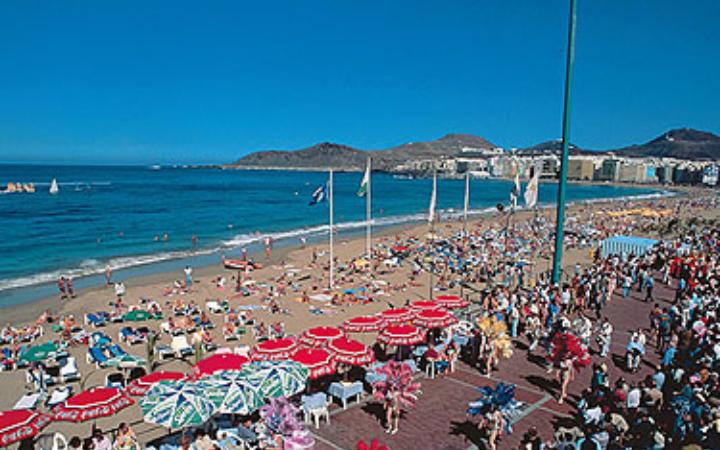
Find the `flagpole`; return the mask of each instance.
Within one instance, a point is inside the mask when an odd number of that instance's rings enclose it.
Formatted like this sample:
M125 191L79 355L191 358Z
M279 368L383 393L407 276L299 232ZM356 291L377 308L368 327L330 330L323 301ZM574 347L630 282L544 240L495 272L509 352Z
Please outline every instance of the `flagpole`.
M371 179L371 158L368 158L367 163L367 171L368 177L366 201L366 251L368 260L371 261L372 259L372 244L371 207L371 198L372 194ZM369 265L372 267L372 264Z
M332 168L329 172L329 253L330 257L329 274L329 289L332 291L334 287L334 247L333 212L333 171Z
M469 172L466 172L465 181L465 195L464 199L463 220L463 229L465 236L467 233L467 221L469 202Z
M563 248L565 213L565 195L567 180L569 145L569 138L571 105L572 79L574 59L574 47L576 27L576 0L570 0L570 12L568 38L568 43L566 59L565 93L563 114L562 131L562 150L558 190L554 256L553 258L552 279L552 283L560 283L561 271Z
M435 211L436 207L437 195L437 173L435 168L433 174L433 187L431 201L431 207L429 212L430 216L430 227L431 255L434 248L434 237ZM432 259L430 263L429 274L430 281L429 288L429 299L433 301L433 288L434 262Z

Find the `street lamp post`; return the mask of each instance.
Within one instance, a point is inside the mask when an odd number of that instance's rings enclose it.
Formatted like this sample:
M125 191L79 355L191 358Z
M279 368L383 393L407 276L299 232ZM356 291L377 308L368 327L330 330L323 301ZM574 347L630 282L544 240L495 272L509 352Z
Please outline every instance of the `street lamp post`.
M557 202L557 211L555 241L553 265L552 278L553 283L559 283L561 274L564 232L565 204L568 164L571 97L572 78L574 59L574 46L576 26L576 0L570 0L570 12L566 66L563 118L562 127L562 150Z

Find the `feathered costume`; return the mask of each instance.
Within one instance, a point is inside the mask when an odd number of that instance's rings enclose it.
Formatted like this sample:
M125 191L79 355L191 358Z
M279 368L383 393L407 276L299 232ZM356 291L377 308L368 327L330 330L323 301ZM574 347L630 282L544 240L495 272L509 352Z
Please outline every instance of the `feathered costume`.
M384 375L385 379L377 381L373 383L374 393L374 398L385 402L389 393L399 393L398 398L400 403L408 407L414 406L420 390L420 383L413 380L412 370L408 364L396 361L391 361L376 370L379 375Z
M490 343L493 347L494 352L497 357L501 357L507 359L511 357L513 353L513 349L512 342L507 333L507 326L505 322L497 319L495 315L492 315L478 320L477 324L479 329L486 335Z
M514 399L515 393L516 385L512 384L506 384L501 382L496 385L495 389L489 386L485 386L477 388L481 395L478 399L468 404L467 413L471 415L485 414L493 405L499 410L505 419L505 433L509 435L512 431L511 425L512 419L520 413L523 403Z
M557 366L567 359L571 359L576 370L591 364L592 360L590 355L586 347L582 343L578 337L571 333L566 332L564 333L556 333L552 341L552 351L549 358L552 363Z

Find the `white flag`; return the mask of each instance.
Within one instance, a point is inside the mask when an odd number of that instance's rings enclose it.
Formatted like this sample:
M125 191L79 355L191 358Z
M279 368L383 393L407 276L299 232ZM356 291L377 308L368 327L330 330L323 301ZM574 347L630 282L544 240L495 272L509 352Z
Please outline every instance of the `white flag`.
M530 180L527 185L524 195L525 203L528 208L532 208L537 204L538 196L539 170L535 167L531 166Z
M519 196L520 196L521 188L519 176L519 173L516 169L513 185L511 190L510 199L511 207L513 210L517 209Z
M370 178L370 173L371 169L370 164L370 158L368 160L365 172L359 188L357 194L359 197L363 197L367 194L369 186Z
M436 196L437 182L436 174L434 171L433 178L433 187L431 196L429 209L428 216L428 222L433 223L435 219L436 200Z

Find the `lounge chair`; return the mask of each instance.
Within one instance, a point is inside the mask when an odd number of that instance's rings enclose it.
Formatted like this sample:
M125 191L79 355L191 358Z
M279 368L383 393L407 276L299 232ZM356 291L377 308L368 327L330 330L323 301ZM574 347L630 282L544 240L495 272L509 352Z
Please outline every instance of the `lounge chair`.
M217 314L221 314L225 312L225 310L218 302L214 301L208 301L207 303L206 301L206 306L211 313Z
M40 401L41 395L42 394L37 393L33 394L25 394L17 401L13 407L14 410L31 409L35 409Z
M63 383L66 383L74 381L78 381L82 378L78 370L76 361L74 357L69 356L60 360L59 361L60 368L59 375Z
M155 352L160 360L164 360L170 358L174 356L174 352L173 350L169 345L165 344L157 344L155 348Z
M105 387L115 388L122 389L125 387L125 381L123 373L111 373L106 375L105 382Z
M90 341L93 346L104 346L112 342L112 341L106 334L102 332L97 331L90 334Z
M176 357L181 358L192 355L195 353L193 348L189 344L185 336L174 336L171 342L171 347Z
M46 402L46 405L50 408L58 405L62 403L70 397L72 393L72 388L69 386L63 386L65 387L58 388L53 391L51 395Z
M94 313L89 313L84 316L84 321L86 325L92 326L96 328L106 325L106 319L101 315Z
M119 332L119 339L121 342L125 342L132 345L139 343L145 342L145 337L130 327L123 327Z
M56 379L43 370L39 370L34 372L31 368L26 371L26 383L33 385L35 389L39 391L46 390L48 386L53 386L56 382Z
M98 369L106 366L109 360L109 359L103 352L102 348L94 346L89 348L87 353L86 360L88 364L94 364Z

